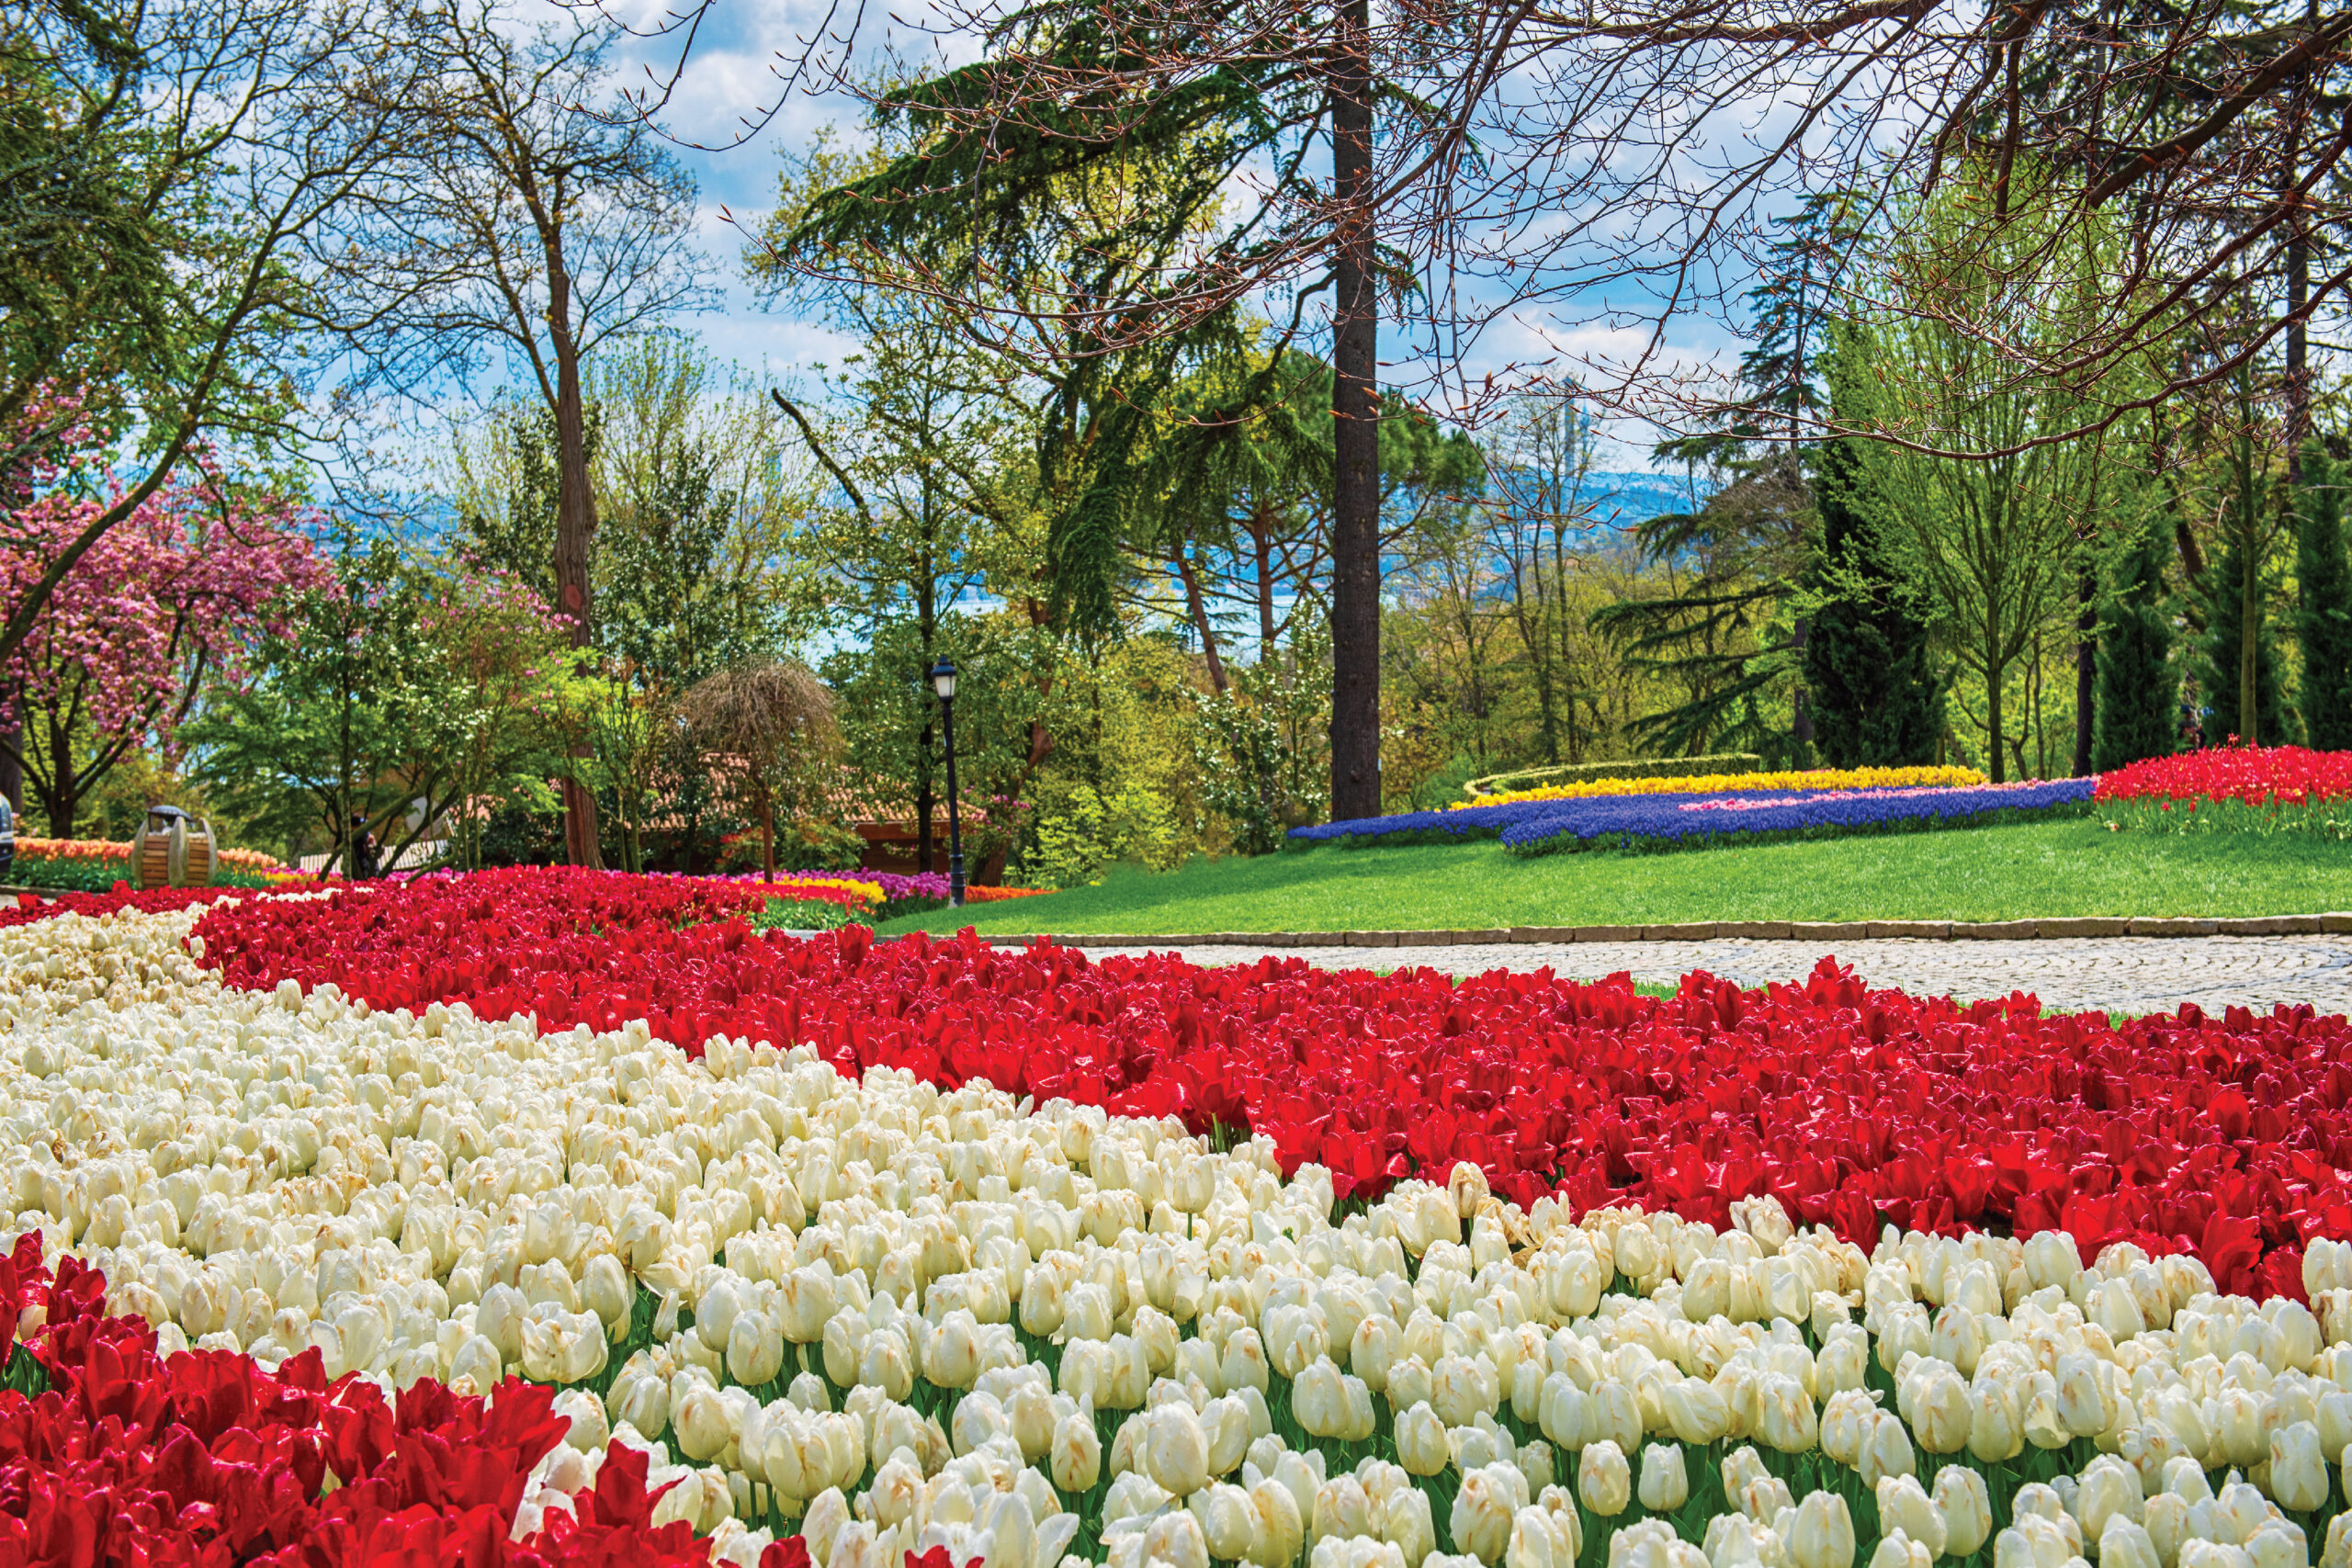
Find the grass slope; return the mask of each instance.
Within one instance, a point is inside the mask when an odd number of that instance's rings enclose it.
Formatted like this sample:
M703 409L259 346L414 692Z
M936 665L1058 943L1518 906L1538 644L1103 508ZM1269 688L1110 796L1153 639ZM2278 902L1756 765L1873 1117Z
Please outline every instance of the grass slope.
M2352 845L2287 837L2187 837L2112 832L2092 818L2042 823L1638 854L1600 851L1515 860L1492 841L1461 846L1344 849L1326 847L1248 860L1203 861L1161 875L1120 868L1100 884L1037 897L906 918L884 925L885 933L976 927L983 932L1139 933L1475 928L1720 920L1993 919L2079 916L2248 917L2352 908Z

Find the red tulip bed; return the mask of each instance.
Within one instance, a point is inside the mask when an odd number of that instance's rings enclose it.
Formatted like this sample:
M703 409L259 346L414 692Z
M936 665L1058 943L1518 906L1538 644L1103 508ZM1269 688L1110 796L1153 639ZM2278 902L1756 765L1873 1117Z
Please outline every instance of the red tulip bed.
M1478 1163L1498 1192L1523 1203L1556 1190L1580 1209L1633 1202L1724 1225L1731 1200L1770 1192L1795 1216L1868 1246L1883 1224L1929 1231L2067 1229L2086 1255L2109 1239L2199 1255L2225 1291L2300 1295L2301 1243L2352 1232L2352 1027L2303 1009L2138 1019L2115 1029L2102 1014L2046 1018L2030 997L1965 1004L1875 990L1826 959L1805 983L1750 991L1694 973L1670 999L1641 997L1623 979L1591 985L1500 971L1457 984L1434 971L1329 972L1293 959L1205 970L1167 954L1102 960L1043 943L1015 952L918 936L879 944L861 927L800 941L760 937L692 884L557 870L495 874L302 902L248 901L210 910L194 929L203 958L239 987L332 984L380 1010L461 1002L483 1019L535 1014L539 1030L612 1029L634 1018L692 1052L714 1036L813 1045L842 1072L902 1067L944 1088L979 1077L1012 1092L1269 1134L1286 1171L1307 1160L1329 1166L1340 1197L1374 1198L1400 1178Z
M2093 806L2111 828L2177 832L2300 831L2332 838L2352 837L2352 751L2318 751L2291 746L2212 748L2142 761L2099 775Z
M29 1235L0 1264L0 1354L10 1386L0 1390L0 1562L338 1568L345 1563L462 1563L467 1568L705 1568L709 1551L685 1523L651 1526L645 1453L615 1443L571 1511L549 1510L546 1529L509 1540L528 1472L562 1440L569 1423L552 1414L552 1390L511 1379L488 1401L422 1381L389 1400L376 1383L352 1375L329 1382L314 1349L269 1371L229 1350L160 1352L155 1331L137 1314L107 1314L102 1278L69 1256L44 1267L38 1235ZM23 1345L10 1347L22 1312L39 1322ZM789 1568L793 1556L778 1544L763 1568Z

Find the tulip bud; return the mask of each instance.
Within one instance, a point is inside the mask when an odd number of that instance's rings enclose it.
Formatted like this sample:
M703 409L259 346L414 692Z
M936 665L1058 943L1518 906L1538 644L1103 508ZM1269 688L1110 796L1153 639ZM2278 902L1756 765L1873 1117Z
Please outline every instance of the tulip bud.
M1587 1441L1598 1438L1614 1441L1622 1452L1631 1452L1639 1446L1645 1428L1638 1403L1632 1390L1618 1381L1604 1379L1595 1382L1589 1395Z
M2312 1423L2298 1421L2271 1433L2268 1442L2271 1495L2280 1506L2293 1512L2307 1512L2320 1507L2328 1498L2330 1480L2317 1429Z
M1450 1428L1470 1425L1478 1414L1493 1415L1499 1404L1490 1375L1482 1375L1483 1366L1462 1356L1442 1356L1432 1370L1433 1385L1430 1404Z
M1669 1513L1679 1509L1690 1495L1683 1452L1678 1445L1651 1443L1643 1450L1638 1495L1643 1507L1653 1513Z
M1967 1465L1947 1464L1937 1472L1933 1498L1946 1526L1945 1552L1957 1558L1975 1555L1991 1533L1993 1520L1989 1493L1982 1473Z
M1910 1438L1901 1420L1893 1414L1881 1412L1873 1414L1855 1465L1864 1484L1874 1488L1883 1476L1914 1474L1915 1461ZM1913 1531L1915 1540L1925 1539Z
M1382 1540L1395 1547L1407 1563L1425 1562L1435 1551L1434 1519L1429 1495L1417 1486L1402 1485L1394 1488L1378 1506L1378 1532ZM1279 1563L1287 1560L1272 1556L1264 1561Z
M566 1420L568 1424L564 1441L571 1450L584 1453L602 1453L610 1438L605 1407L592 1391L575 1388L558 1394L552 1404L552 1414Z
M1660 1389L1660 1405L1666 1423L1679 1441L1696 1446L1707 1446L1722 1439L1729 1429L1730 1414L1725 1397L1712 1385L1693 1377L1667 1381Z
M1312 1534L1316 1540L1337 1539L1343 1540L1371 1534L1371 1503L1359 1480L1351 1474L1341 1474L1320 1483L1316 1490L1312 1516Z
M2162 1563L2152 1538L2146 1529L2119 1512L2109 1515L2098 1540L2100 1568L2162 1568Z
M1922 1450L1938 1454L1954 1453L1967 1445L1972 1421L1970 1386L1950 1367L1931 1362L1911 1387L1911 1423Z
M836 1298L834 1275L823 1263L812 1262L785 1276L778 1283L776 1297L778 1326L786 1339L795 1344L815 1344L821 1339L826 1323L833 1314Z
M680 1451L696 1463L707 1462L720 1453L734 1437L724 1404L717 1389L697 1380L686 1382L683 1393L673 1393L672 1421Z
M932 1335L924 1351L922 1371L925 1380L939 1388L969 1389L978 1372L978 1325L968 1309L958 1308L948 1313Z
M1524 1502L1518 1493L1520 1479L1510 1468L1498 1465L1465 1472L1450 1515L1451 1532L1456 1548L1489 1564L1497 1562L1507 1550L1518 1507ZM1623 1511L1623 1489L1631 1483L1629 1475L1620 1483L1619 1511ZM1618 1462L1621 1472L1625 1469L1622 1454Z
M1021 1325L1025 1333L1041 1337L1049 1337L1061 1327L1065 1310L1065 1286L1059 1269L1042 1262L1031 1266L1024 1275L1020 1298Z
M1176 1498L1183 1499L1208 1483L1207 1440L1197 1416L1188 1404L1171 1404L1160 1406L1141 1418L1146 1424L1141 1442L1143 1469L1157 1484Z
M1944 1553L1948 1543L1948 1525L1939 1507L1911 1474L1881 1476L1874 1489L1882 1533L1899 1529L1927 1551L1930 1560Z
M1580 1548L1580 1526L1573 1510L1555 1511L1532 1505L1517 1510L1504 1556L1504 1568L1573 1568Z
M1247 1493L1236 1486L1217 1482L1191 1493L1188 1508L1199 1524L1210 1558L1233 1562L1253 1559L1260 1547L1258 1517Z
M726 1340L726 1361L730 1378L741 1385L760 1385L774 1381L781 1371L786 1346L765 1316L758 1312L745 1311L737 1313Z
M1428 1403L1419 1403L1396 1416L1394 1430L1398 1463L1413 1475L1430 1476L1442 1472L1451 1461L1446 1428Z
M521 1292L510 1284L492 1284L475 1305L475 1333L491 1342L503 1364L514 1365L521 1360L523 1325L529 1307Z
M2038 1233L2025 1243L2024 1264L2030 1285L2036 1291L2054 1285L2068 1290L2083 1269L2074 1238L2064 1231L2048 1230Z
M649 1439L659 1439L668 1426L669 1387L667 1381L647 1371L634 1377L626 1366L609 1389L606 1401L610 1416L616 1423L627 1423Z
M1612 1440L1605 1439L1586 1445L1580 1457L1577 1485L1579 1497L1593 1513L1611 1517L1623 1511L1631 1499L1632 1478L1630 1467L1620 1446Z
M1805 1452L1815 1447L1818 1437L1817 1418L1811 1400L1796 1379L1778 1373L1767 1373L1758 1380L1756 1436L1765 1445L1785 1453Z
M1209 1568L1208 1551L1198 1522L1189 1511L1176 1510L1155 1517L1143 1531L1145 1562L1156 1559L1173 1568Z
M1244 1327L1233 1333L1227 1341L1219 1373L1227 1391L1247 1387L1255 1388L1262 1393L1270 1385L1270 1370L1261 1340L1256 1329Z
M1304 1524L1294 1491L1276 1479L1263 1477L1249 1489L1250 1499L1258 1517L1258 1543L1263 1557L1252 1560L1270 1564L1288 1564L1295 1560L1304 1543Z
M1979 1378L1967 1392L1966 1447L1973 1457L1985 1463L2000 1463L2020 1453L2023 1446L2022 1417L2016 1381L2007 1376Z
M1080 1410L1063 1417L1055 1428L1049 1456L1050 1473L1057 1489L1066 1494L1089 1492L1100 1477L1102 1455L1100 1441L1089 1412L1082 1406Z
M1346 1394L1340 1371L1326 1359L1306 1368L1292 1385L1292 1413L1302 1429L1311 1437L1337 1438L1348 1422Z
M1856 1543L1851 1519L1843 1497L1826 1490L1811 1493L1798 1505L1787 1544L1793 1568L1852 1568Z
M2101 1383L2097 1362L2086 1351L2063 1354L2055 1364L2056 1412L2059 1423L2073 1437L2094 1437L2107 1430L2113 1423L2114 1411Z

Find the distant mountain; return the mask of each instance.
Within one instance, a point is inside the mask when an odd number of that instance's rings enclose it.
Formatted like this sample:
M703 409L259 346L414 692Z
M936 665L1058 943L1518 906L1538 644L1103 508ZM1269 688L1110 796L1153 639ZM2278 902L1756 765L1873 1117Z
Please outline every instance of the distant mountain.
M1686 513L1704 502L1713 487L1702 478L1694 482L1681 474L1640 472L1596 472L1587 476L1583 494L1592 504L1594 521L1626 528L1661 515Z

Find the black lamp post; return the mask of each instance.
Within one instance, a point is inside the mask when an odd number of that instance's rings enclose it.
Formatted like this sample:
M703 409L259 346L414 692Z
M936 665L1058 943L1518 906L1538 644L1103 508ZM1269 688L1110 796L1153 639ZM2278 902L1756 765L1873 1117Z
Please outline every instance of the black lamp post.
M952 705L958 673L951 660L943 655L929 673L941 705L945 748L948 820L950 838L950 902L953 907L961 908L965 901L965 870L960 840L960 828Z

